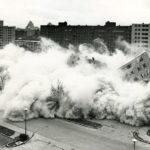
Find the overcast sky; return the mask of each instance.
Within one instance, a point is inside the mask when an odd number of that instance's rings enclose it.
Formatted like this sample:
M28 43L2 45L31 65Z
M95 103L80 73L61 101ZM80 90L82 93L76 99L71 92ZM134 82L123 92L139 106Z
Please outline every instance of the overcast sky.
M86 25L84 24L92 25L96 25L98 24L103 25L107 21L115 21L119 24L124 25L128 25L134 23L150 23L150 0L1 0L0 7L0 19L5 21L5 25L14 25L20 27L25 27L29 20L32 20L36 26L40 26L42 24L46 24L50 22L53 24L57 24L57 23L62 21L66 21L70 24L77 24Z

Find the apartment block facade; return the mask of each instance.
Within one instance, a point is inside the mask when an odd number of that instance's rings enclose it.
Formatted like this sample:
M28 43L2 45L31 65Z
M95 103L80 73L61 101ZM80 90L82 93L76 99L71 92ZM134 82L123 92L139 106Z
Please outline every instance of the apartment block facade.
M6 45L10 43L14 43L15 41L15 27L13 26L5 26L3 25L3 21L0 21L0 49L1 49Z
M146 81L144 82L150 81L150 58L147 52L143 52L143 53L136 57L132 60L124 65L120 68L123 72L123 75L126 80L141 81Z
M132 24L132 38L131 43L135 45L135 47L140 48L142 51L142 49L148 52L150 52L150 24Z
M123 40L125 40L130 43L131 43L131 26L117 26L115 22L105 22L107 23L103 26L97 25L99 26L88 26L86 25L82 26L78 25L74 26L72 25L68 25L67 22L61 22L57 25L53 25L51 24L45 25L41 25L41 36L43 37L50 38L56 42L63 46L68 46L68 44L72 44L77 46L77 45L85 43L91 43L96 39L98 38L102 40L107 46L109 50L113 52L115 50L116 46L116 41L119 37Z
M20 47L22 47L28 50L33 51L39 51L41 47L40 41L38 40L23 40L19 39L21 40L15 40L15 44Z

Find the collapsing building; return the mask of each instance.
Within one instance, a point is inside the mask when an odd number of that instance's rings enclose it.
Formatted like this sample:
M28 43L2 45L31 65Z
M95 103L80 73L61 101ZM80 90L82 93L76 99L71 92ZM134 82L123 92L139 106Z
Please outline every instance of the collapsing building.
M120 69L123 70L124 73L123 76L126 80L135 81L141 81L148 82L150 79L150 60L149 56L147 52L145 52L143 53L132 60L126 64L121 67Z

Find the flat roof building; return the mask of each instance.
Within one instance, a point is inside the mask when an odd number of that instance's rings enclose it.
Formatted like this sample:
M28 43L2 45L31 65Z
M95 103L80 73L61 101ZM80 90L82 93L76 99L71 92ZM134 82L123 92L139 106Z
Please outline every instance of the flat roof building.
M131 40L132 39L131 43L135 45L137 49L146 50L144 51L150 52L150 24L146 24L142 23L144 24L132 24L132 36Z
M41 47L41 43L40 40L23 40L19 39L21 40L15 40L15 44L20 47L22 47L30 51L35 51L33 52L38 51L39 51Z
M99 26L101 25L95 26L89 26L85 25L83 26L79 25L73 26L75 25L68 25L67 22L61 22L57 25L47 24L49 25L41 25L41 36L43 37L50 38L59 44L66 47L67 46L70 44L72 44L76 46L80 44L87 43L91 43L96 39L98 38L104 41L104 42L107 46L109 50L113 52L115 50L116 46L116 39L117 41L118 37L121 37L122 40L126 40L127 42L131 43L131 26L116 26L116 23L114 22L109 22L109 21L103 26Z

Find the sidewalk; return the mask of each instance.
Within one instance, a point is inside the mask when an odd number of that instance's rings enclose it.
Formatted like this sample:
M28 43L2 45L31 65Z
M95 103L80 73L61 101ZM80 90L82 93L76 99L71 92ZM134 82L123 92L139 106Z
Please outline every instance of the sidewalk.
M147 135L147 131L150 129L148 127L144 127L146 128L139 129L139 136L143 139L147 141L149 141L150 144L150 136Z
M0 148L0 150L11 150L9 149L14 150L76 150L72 147L59 142L57 142L53 140L49 139L37 134L35 134L33 138L27 143L23 145L16 147L12 148L8 148L4 147L5 148ZM24 130L20 128L9 124L5 122L0 122L0 126L1 125L10 129L12 129L18 133L24 133ZM29 130L27 133L27 134L31 135L32 134Z
M135 139L136 139L141 142L145 143L150 144L150 136L147 135L147 131L150 129L147 127L143 127L145 128L141 128L133 133Z

